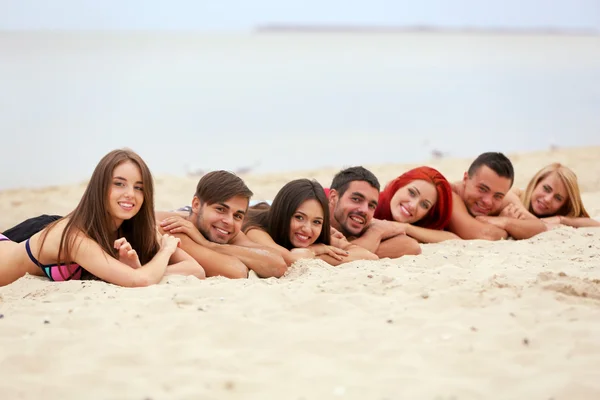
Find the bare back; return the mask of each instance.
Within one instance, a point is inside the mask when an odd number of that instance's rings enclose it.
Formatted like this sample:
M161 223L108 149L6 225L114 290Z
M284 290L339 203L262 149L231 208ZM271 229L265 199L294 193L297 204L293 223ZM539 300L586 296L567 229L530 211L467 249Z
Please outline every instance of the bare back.
M0 253L3 257L3 265L10 266L10 271L6 272L17 277L22 276L26 273L37 276L46 276L38 264L45 265L58 263L58 253L61 237L68 219L63 219L56 224L51 230L44 229L34 235L26 241L19 243L10 242L2 243L2 248L0 248ZM34 262L29 255L26 247L29 246L29 250L38 263ZM67 262L69 257L63 254L63 262ZM45 239L42 247L42 239L45 234ZM8 249L5 252L4 248Z

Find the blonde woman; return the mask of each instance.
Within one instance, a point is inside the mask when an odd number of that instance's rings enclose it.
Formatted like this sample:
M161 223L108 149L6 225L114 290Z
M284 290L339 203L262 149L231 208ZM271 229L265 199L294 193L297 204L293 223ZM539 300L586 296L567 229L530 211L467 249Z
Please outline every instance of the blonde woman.
M575 227L600 227L600 222L591 218L583 205L576 175L571 169L559 163L553 163L543 168L535 174L524 191L518 189L514 190L517 200L503 210L503 215L521 219L529 219L538 218L545 222L549 228L560 224Z

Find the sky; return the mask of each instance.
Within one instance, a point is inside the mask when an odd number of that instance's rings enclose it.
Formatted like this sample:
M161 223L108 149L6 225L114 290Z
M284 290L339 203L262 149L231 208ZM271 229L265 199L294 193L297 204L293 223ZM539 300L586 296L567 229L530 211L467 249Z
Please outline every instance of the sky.
M259 25L272 24L343 24L389 26L426 25L455 28L465 27L492 28L555 28L575 30L592 30L600 32L600 0L161 0L0 0L0 30L87 30L248 31Z

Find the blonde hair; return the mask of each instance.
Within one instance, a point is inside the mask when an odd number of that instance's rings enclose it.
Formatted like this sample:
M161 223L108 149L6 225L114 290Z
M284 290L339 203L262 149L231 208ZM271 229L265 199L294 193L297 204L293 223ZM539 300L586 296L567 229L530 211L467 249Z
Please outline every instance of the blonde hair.
M533 214L535 214L531 205L531 200L533 192L540 182L552 173L556 173L559 178L567 190L567 197L565 203L554 215L570 217L590 217L583 205L576 175L571 169L559 163L553 163L543 168L532 178L527 187L521 196L521 200L526 208Z

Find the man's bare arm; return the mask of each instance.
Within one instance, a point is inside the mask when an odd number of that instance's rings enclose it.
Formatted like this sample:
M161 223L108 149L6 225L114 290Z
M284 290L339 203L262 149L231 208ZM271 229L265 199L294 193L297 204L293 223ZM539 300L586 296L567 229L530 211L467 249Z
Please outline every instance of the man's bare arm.
M491 217L486 217L482 216L476 218L485 223L492 224L506 231L512 237L518 240L527 239L532 237L547 230L547 227L545 223L538 219L517 219L503 216Z
M203 267L207 277L216 276L222 276L230 278L248 278L248 269L241 260L234 257L216 252L207 247L197 243L186 234L182 233L178 233L173 235L181 240L180 248L193 258ZM161 229L158 229L161 233L165 232ZM207 244L211 242L206 241Z
M377 254L380 244L384 241L398 235L404 235L405 231L401 225L394 221L373 219L367 229L360 237L351 240L351 243L366 249L372 253Z
M406 224L406 234L421 243L437 243L448 240L460 240L461 238L457 235L451 232L440 230L429 229L417 226Z
M453 206L452 213L449 225L449 230L463 239L469 240L471 239L498 240L505 239L509 236L506 231L491 224L485 223L477 220L469 214L463 201L462 198L455 193L453 193Z
M353 244L350 244L348 247L344 248L348 253L346 256L342 257L342 261L325 254L317 256L316 258L322 259L331 265L335 266L354 261L361 260L377 260L380 258L378 256L364 248Z
M217 244L213 243L211 246L216 252L233 256L241 260L247 267L255 272L260 278L277 277L281 277L287 271L287 265L284 259L277 251L266 246L260 245L250 240L243 232L239 232L232 244Z
M207 272L211 269L211 265L200 259L211 253L214 257L212 263L216 268L221 269L225 266L233 267L237 272L236 277L244 271L247 278L247 269L252 269L261 277L281 276L285 271L285 261L272 250L251 241L241 232L235 238L233 244L220 244L208 241L191 222L178 213L157 213L160 230L166 229L172 234L183 235L192 241L186 242L188 253L208 267ZM220 269L216 275L224 275ZM191 242L196 243L194 247ZM245 270L240 266L244 266Z
M379 258L398 258L407 255L417 255L421 254L421 248L418 242L414 239L405 235L398 235L389 239L382 241L376 253Z
M380 229L369 227L360 237L351 240L352 243L365 249L372 253L375 253L381 242L384 232Z
M518 192L510 191L505 197L503 204L502 210L500 213L501 216L505 216L513 218L523 219L538 219L537 217L527 210L521 201L517 193Z
M528 219L522 220L509 218L505 225L505 229L511 237L518 240L531 238L532 237L547 230L546 224L542 221L538 219Z

